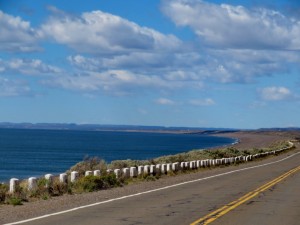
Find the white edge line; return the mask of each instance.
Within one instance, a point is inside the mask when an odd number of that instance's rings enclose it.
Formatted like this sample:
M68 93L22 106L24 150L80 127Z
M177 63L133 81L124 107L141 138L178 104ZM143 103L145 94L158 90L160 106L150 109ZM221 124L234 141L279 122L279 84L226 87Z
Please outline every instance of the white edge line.
M167 186L160 188L154 189L147 191L125 196L95 203L78 207L54 213L48 214L42 216L36 217L29 219L11 223L3 224L4 225L11 225L20 224L37 220L52 216L63 214L81 209L91 207L116 201L141 195L158 191L175 187L191 183L197 182L214 178L238 172L252 169L266 166L284 161L296 155L300 154L300 152L298 152L280 160L260 165L245 168L231 171L211 176L197 179L176 184Z

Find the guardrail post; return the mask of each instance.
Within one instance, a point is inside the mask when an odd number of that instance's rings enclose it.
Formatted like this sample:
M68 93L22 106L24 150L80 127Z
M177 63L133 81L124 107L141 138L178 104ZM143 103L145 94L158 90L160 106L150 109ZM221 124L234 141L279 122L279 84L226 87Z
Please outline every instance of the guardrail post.
M123 168L122 171L124 175L125 178L129 178L130 176L130 169L128 168Z
M30 177L28 180L28 189L29 191L33 191L37 189L37 178L35 177Z
M100 170L94 170L93 173L94 176L101 176L101 174Z
M76 171L72 171L71 174L71 180L70 178L71 182L76 182L74 181L78 180L79 176L79 173Z
M93 174L93 172L91 171L85 171L85 176L89 176Z
M11 178L10 181L10 187L9 192L12 193L16 192L19 187L19 179L15 178Z
M130 167L130 177L136 177L137 175L137 171L136 167Z
M46 187L48 187L52 186L54 178L55 177L51 174L47 174L46 173L45 178L47 181Z
M62 183L66 184L68 182L68 178L66 173L62 173L61 175L60 173L59 179L60 183Z

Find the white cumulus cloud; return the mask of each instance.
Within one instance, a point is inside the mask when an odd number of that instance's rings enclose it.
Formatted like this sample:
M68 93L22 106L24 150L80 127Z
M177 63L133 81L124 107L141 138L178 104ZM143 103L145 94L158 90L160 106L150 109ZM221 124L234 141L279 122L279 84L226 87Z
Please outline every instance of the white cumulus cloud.
M215 105L215 101L214 100L210 98L205 98L207 99L193 99L188 102L192 105L199 106L206 106Z
M49 65L43 62L39 59L23 59L17 58L8 60L4 60L0 58L0 73L10 74L11 73L16 73L28 75L52 74L62 73L62 69L59 68L55 66Z
M227 4L217 4L199 0L163 0L162 11L173 21L179 26L188 26L208 45L221 47L243 49L277 49L300 50L300 20L286 16L278 11L271 10L264 8L257 8L251 9L241 6L235 6Z
M166 35L149 28L140 26L135 23L115 15L103 12L98 10L98 11L87 12L83 13L79 16L70 16L61 12L57 15L53 15L46 23L42 25L42 30L43 34L54 39L57 43L65 44L79 52L98 54L113 54L118 52L135 51L141 51L158 50L162 49L167 50L178 48L181 43L179 39L172 35Z
M13 16L5 13L0 10L0 50L4 51L13 52L26 52L35 51L41 49L37 46L37 42L41 37L40 33L36 30L31 27L30 22L22 20L22 18Z
M176 103L174 101L166 98L160 98L155 101L157 104L164 105L173 105Z
M284 87L278 87L272 86L274 87L266 87L260 90L259 91L260 94L262 99L268 101L277 101L290 99L293 97L292 93L288 88Z

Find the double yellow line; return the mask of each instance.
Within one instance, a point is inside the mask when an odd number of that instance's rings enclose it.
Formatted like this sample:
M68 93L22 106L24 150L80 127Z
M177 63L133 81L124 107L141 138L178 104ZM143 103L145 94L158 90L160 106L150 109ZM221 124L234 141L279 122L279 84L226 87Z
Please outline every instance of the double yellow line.
M208 224L214 221L245 202L256 196L262 192L273 186L281 181L294 173L295 173L300 170L300 166L298 166L273 180L267 183L260 187L255 190L248 193L242 197L224 206L205 216L191 223L191 225L195 225L199 224L204 225Z

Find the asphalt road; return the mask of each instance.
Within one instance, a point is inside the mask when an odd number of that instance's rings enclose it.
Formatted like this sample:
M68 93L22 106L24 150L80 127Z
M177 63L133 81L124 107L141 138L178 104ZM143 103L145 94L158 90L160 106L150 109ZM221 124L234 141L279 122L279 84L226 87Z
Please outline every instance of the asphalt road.
M152 224L165 224L169 225L184 224L189 224L225 205L241 197L296 167L300 166L300 153L285 160L275 163L263 166L240 170L240 167L232 167L231 173L222 174L220 171L212 177L159 190L124 198L101 204L72 211L58 215L54 215L22 224L39 225L58 224L71 225L96 224L107 225ZM293 225L300 224L300 172L298 171L277 184L214 221L210 224L235 225L242 224L277 225L275 224ZM276 156L271 160L274 162L279 160ZM267 162L261 161L260 165L265 164ZM250 162L248 167L254 167Z

